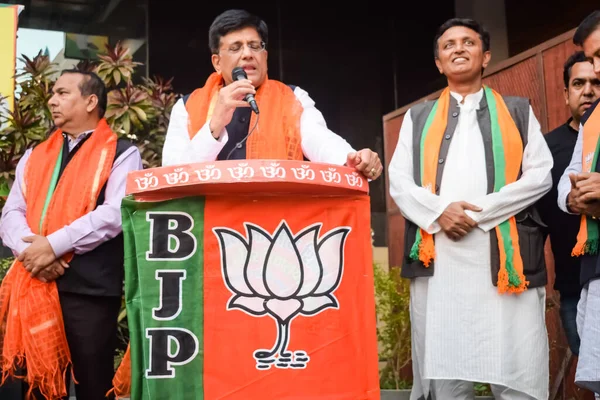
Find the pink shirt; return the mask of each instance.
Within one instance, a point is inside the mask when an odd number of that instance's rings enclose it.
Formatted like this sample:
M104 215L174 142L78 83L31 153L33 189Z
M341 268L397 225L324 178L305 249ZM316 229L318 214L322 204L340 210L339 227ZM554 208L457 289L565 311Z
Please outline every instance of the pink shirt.
M132 146L117 158L113 164L112 170L106 186L104 203L91 212L79 218L68 225L46 236L57 257L72 251L78 254L87 252L118 235L122 230L120 205L125 194L126 178L129 171L144 169L138 147ZM16 257L30 245L22 241L22 237L34 235L26 220L26 205L21 187L23 183L25 166L32 150L28 149L17 165L15 179L0 218L0 236L4 245L12 249ZM69 141L69 151L73 146L86 135L80 135L77 139Z

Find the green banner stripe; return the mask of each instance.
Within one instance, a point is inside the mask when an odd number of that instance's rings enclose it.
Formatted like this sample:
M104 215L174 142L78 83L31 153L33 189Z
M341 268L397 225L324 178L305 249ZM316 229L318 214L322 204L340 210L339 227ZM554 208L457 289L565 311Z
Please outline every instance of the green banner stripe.
M484 91L490 115L492 139L492 150L494 162L494 192L497 192L506 185L506 156L503 144L502 134L498 120L498 111L495 97L490 87L484 86ZM499 226L500 233L502 237L503 247L506 257L506 264L505 266L508 277L509 286L515 287L520 285L520 279L514 267L514 249L511 234L509 221L504 221Z
M415 241L412 246L409 255L410 259L415 260L419 260L419 249L422 239L421 230L417 228L415 239Z
M596 171L598 159L598 157L600 150L600 140L598 140L596 146L594 157L591 168L591 172L592 172Z
M420 146L420 152L419 154L420 158L419 162L420 166L420 175L421 185L423 185L424 179L424 170L425 148L426 140L430 127L434 120L436 112L438 107L439 99L435 101L435 102L429 114L424 127L421 135ZM419 249L422 239L420 229L417 229L415 240L413 244L410 252L409 257L414 260L419 260Z
M427 136L429 132L430 127L434 120L437 109L439 104L439 100L440 99L436 100L432 109L429 114L427 119L421 136L420 147L420 172L421 184L423 184L424 176L424 169L425 149L425 145Z
M504 221L499 225L500 233L502 237L503 243L503 249L505 253L506 257L506 270L508 277L509 287L518 287L520 284L520 278L517 273L514 266L514 248L511 235L510 229L510 225L508 221Z
M485 94L490 115L492 139L492 149L494 161L495 176L494 185L494 191L496 192L506 185L506 168L505 153L502 138L502 133L498 121L498 113L495 98L490 88L486 86L485 89Z
M591 244L595 241L597 242L599 240L600 234L598 224L598 222L588 217L587 218L587 229L588 235L587 242ZM594 246L592 246L591 245L590 251L591 251ZM596 250L597 252L597 245L594 245L596 246ZM596 252L594 252L590 254L595 254Z
M600 235L598 224L598 222L587 216L587 245L586 254L589 250L589 254L597 254L598 242ZM600 152L600 140L598 140L594 154L594 158L592 163L591 170L593 172L597 170L598 156Z
M58 181L59 176L62 163L62 159L64 146L61 146L60 150L59 155L55 164L46 196L44 205L39 223L39 231L42 235L42 228L46 213L51 200Z
M125 292L131 347L132 381L131 399L160 400L164 399L203 400L204 384L203 374L204 300L204 197L189 197L161 202L137 202L129 196L122 201L122 209L125 255Z

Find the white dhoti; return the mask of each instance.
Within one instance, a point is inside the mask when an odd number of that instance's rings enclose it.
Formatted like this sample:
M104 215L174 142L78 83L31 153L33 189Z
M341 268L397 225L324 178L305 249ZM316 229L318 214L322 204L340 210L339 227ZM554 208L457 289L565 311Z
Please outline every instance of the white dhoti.
M410 400L426 399L432 389L438 389L431 380L456 380L488 383L517 392L505 397L512 400L517 398L548 400L548 344L545 320L545 288L530 289L519 295L500 295L492 284L489 262L482 262L483 254L476 255L477 247L466 249L458 249L457 243L452 242L453 248L465 255L452 262L446 259L446 253L441 245L444 239L436 239L437 262L434 278L416 278L411 284L411 308L413 371L413 389ZM487 234L480 233L472 236L480 236L489 243ZM526 396L517 397L518 391ZM472 240L464 240L465 245Z
M578 305L577 320L578 333L579 333L581 340L580 350L576 372L575 383L581 387L596 393L600 393L600 279L595 279L590 282L582 291Z

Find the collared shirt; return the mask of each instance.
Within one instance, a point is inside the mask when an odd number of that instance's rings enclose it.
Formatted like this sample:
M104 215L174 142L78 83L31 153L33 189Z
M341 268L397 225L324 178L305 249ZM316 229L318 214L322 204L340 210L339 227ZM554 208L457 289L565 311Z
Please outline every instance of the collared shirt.
M560 179L558 186L558 193L557 200L559 208L565 212L570 213L567 207L567 198L571 188L571 184L569 176L571 174L578 174L582 172L582 162L583 140L583 124L600 103L600 99L598 99L585 113L579 126L579 132L571 160L569 165L565 170Z
M179 99L173 107L164 145L162 161L163 166L189 163L214 161L229 139L226 128L221 134L218 140L215 140L210 131L208 120L195 136L191 140L188 131L188 114L182 99ZM355 151L346 140L329 130L322 114L315 106L315 102L309 97L308 93L299 87L295 87L294 93L302 105L303 109L300 124L302 149L304 154L310 161L344 165L348 154Z
M85 131L80 134L75 138L74 138L66 133L63 133L63 137L66 137L68 141L69 151L69 152L72 151L75 146L85 138L90 135L93 131L94 130L87 130L89 131Z
M120 206L125 193L127 174L131 171L143 169L140 153L136 146L132 146L120 155L114 162L106 186L104 203L66 226L46 236L57 258L73 250L77 254L84 253L117 236L122 231ZM22 237L34 235L26 220L26 204L22 189L24 181L24 169L32 149L28 149L19 161L16 170L14 183L2 211L2 215L0 219L0 236L4 245L12 249L16 257L30 245L22 241ZM69 138L69 152L91 131L80 135L76 139Z
M563 296L579 296L581 289L579 281L580 271L580 259L571 256L571 252L576 242L580 224L580 216L567 214L559 208L556 201L558 194L558 186L561 175L568 166L572 157L577 139L578 131L571 126L572 117L566 123L558 127L544 136L552 154L554 161L552 172L553 184L552 189L538 202L538 209L544 221L548 227L552 252L554 257L555 271L556 276L554 286Z
M567 213L572 214L567 208L567 197L571 189L571 184L569 176L570 173L579 174L582 170L582 149L583 143L582 126L580 123L579 130L577 137L571 160L568 166L562 174L557 187L557 197L558 207L563 211Z

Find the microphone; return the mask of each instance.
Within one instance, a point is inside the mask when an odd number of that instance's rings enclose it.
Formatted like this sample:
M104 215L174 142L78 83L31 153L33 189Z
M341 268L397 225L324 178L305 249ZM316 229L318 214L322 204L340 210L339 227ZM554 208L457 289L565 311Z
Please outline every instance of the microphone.
M235 81L243 79L247 79L247 75L245 71L241 67L237 66L239 67L234 68L232 72L232 77L233 81ZM255 99L253 94L249 93L245 96L244 100L248 102L250 105L253 111L257 114L259 114L259 110Z

